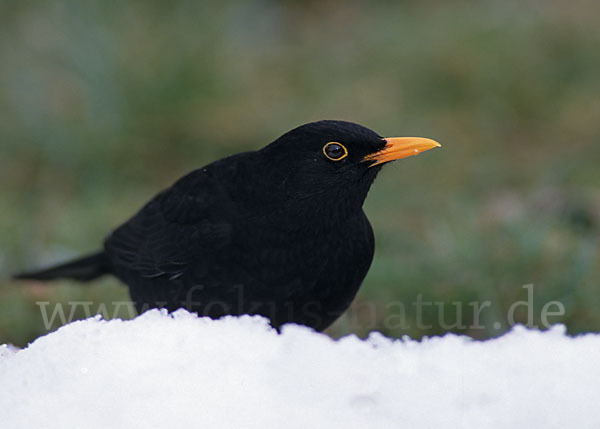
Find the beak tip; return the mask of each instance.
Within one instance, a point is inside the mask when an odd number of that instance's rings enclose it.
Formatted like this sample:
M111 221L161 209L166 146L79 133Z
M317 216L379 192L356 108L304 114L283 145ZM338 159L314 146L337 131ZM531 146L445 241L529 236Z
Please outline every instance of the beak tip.
M432 149L442 147L442 145L438 142L432 139L422 139L424 140L430 144Z

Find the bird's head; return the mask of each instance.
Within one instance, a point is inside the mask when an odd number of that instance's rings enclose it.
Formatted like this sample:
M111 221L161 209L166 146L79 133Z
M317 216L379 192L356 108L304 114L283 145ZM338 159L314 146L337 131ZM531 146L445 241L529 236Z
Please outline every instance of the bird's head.
M401 137L385 138L370 129L354 123L334 120L324 120L303 125L286 133L259 152L268 162L269 174L283 185L287 196L300 201L310 199L330 206L344 201L348 204L361 206L373 181L383 165L389 162L415 155L442 145L430 139L413 137Z

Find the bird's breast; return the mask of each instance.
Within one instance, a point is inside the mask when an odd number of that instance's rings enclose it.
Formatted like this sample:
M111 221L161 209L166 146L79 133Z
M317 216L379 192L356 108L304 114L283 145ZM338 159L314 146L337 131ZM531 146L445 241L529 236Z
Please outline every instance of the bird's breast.
M275 286L300 282L306 287L316 287L324 279L334 284L353 282L355 278L363 278L373 257L372 231L363 213L354 217L339 220L335 226L326 228L317 224L308 222L301 226L286 224L283 219L275 224L267 224L259 222L244 225L236 233L236 246L240 263L253 272L263 283Z

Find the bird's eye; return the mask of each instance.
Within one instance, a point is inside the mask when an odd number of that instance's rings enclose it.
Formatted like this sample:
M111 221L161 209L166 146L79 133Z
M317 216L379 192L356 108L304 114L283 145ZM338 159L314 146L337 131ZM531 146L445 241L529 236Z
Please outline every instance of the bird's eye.
M341 144L337 142L328 142L323 148L323 152L325 156L331 160L335 161L339 161L346 157L348 154L346 147Z

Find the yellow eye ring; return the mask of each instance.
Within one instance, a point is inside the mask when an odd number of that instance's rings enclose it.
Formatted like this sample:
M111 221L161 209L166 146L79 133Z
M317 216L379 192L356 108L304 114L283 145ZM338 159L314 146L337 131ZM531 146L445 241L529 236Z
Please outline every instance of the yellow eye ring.
M343 159L348 156L348 152L345 146L338 142L328 142L323 148L323 154L329 159L333 161L339 161Z

